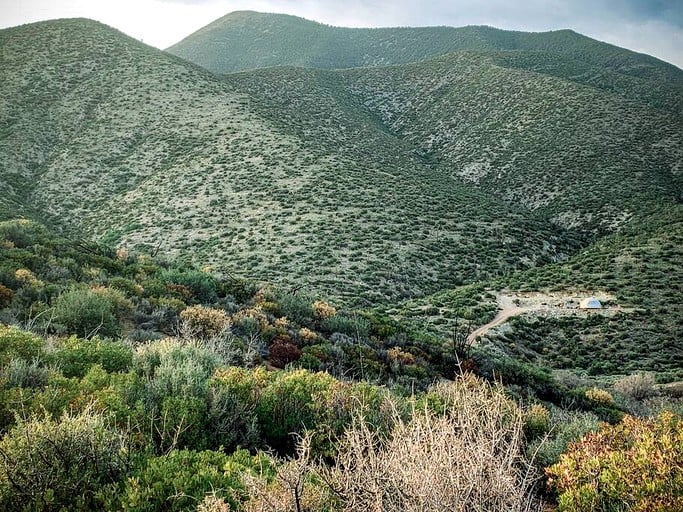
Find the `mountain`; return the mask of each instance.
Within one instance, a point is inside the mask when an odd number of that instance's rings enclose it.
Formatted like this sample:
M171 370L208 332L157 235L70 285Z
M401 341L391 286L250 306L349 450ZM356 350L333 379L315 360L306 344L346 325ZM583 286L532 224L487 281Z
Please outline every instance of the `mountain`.
M506 66L536 71L621 94L629 98L646 99L659 108L670 108L681 113L681 93L683 89L683 73L679 68L654 58L598 41L569 30L534 33L501 30L486 26L373 28L369 29L334 27L289 15L239 11L225 15L166 50L218 74L274 66L292 66L328 69L385 66L410 63L458 51L509 52L501 57Z
M486 26L448 27L348 28L330 26L290 15L261 13L250 11L236 11L222 17L168 48L169 52L197 63L214 72L223 73L263 67L290 65L321 68L343 68L403 64L460 50L480 50L484 51L511 50L556 53L634 76L654 78L681 78L680 70L657 59L594 40L569 30L534 33L501 30Z
M656 106L643 92L642 80L655 80L653 72L638 78L617 70L623 87L616 92L541 70L533 52L490 50L463 50L407 64L344 70L280 67L217 76L194 64L151 48L97 22L80 19L40 23L0 31L2 82L0 157L2 168L0 215L32 217L73 235L213 265L219 272L301 288L348 305L391 305L466 285L476 285L567 260L603 238L646 223L658 211L676 208L681 199L682 126L674 107L680 96ZM674 78L663 78L658 82L674 91Z
M326 152L341 151L345 140L359 132L337 129L350 124L341 117L346 112L361 112L374 121L383 137L389 134L429 169L429 175L483 191L511 207L523 206L529 217L542 219L567 229L600 234L612 231L635 215L646 214L663 200L674 204L680 198L683 124L678 116L565 80L499 65L495 56L474 52L462 52L403 66L332 71L277 68L225 76L224 81L259 99L262 114L292 133L327 144ZM371 151L380 144L364 133L359 141Z
M0 147L5 215L32 215L79 236L182 254L229 272L246 271L252 277L306 287L351 301L364 303L423 294L558 257L574 246L560 228L526 216L525 210L501 202L445 174L434 172L413 150L379 124L375 116L339 93L322 88L303 101L323 109L306 113L303 123L317 131L315 136L276 121L277 111L264 109L262 96L239 83L218 79L199 68L144 45L102 25L85 20L63 20L8 29L0 33L3 50L0 66L7 71L2 85L4 132Z

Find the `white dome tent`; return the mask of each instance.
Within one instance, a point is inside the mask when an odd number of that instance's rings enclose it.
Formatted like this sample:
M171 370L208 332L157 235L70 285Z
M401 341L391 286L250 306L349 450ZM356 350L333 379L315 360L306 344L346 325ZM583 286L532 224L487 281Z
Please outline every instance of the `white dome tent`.
M594 297L590 297L583 299L580 303L580 308L583 309L602 309L602 306L601 301Z

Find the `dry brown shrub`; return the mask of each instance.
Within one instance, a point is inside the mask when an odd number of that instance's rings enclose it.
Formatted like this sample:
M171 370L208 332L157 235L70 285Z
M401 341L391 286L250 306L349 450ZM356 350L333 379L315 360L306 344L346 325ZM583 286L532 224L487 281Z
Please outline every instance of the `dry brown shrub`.
M260 305L267 302L275 302L275 295L271 287L267 286L263 286L257 290L254 296L254 300L256 304Z
M648 398L656 394L656 384L654 376L651 374L640 373L628 376L621 379L614 384L614 390L633 399L640 400Z
M289 322L286 316L282 316L284 317L277 318L273 323L273 325L277 328L281 328L285 329L289 326Z
M116 256L117 260L124 262L128 262L130 254L128 249L124 247L121 247L116 250Z
M345 512L501 511L517 512L542 509L533 492L536 476L524 456L523 443L524 413L516 404L505 397L503 390L470 377L455 382L436 385L433 390L444 405L444 411L438 415L427 408L415 410L411 421L405 422L397 412L394 419L395 425L389 439L383 439L362 416L357 417L342 439L335 465L331 467L319 467L319 473L339 498Z
M251 499L243 505L244 512L318 512L322 510L331 510L330 505L333 500L329 490L320 482L316 482L315 473L315 465L311 460L310 452L311 448L311 437L309 433L299 440L295 457L282 461L278 468L274 480L264 478L262 470L260 475L247 473L243 476L245 484Z
M200 502L197 508L197 512L231 512L231 508L229 504L219 497L214 494L209 494Z

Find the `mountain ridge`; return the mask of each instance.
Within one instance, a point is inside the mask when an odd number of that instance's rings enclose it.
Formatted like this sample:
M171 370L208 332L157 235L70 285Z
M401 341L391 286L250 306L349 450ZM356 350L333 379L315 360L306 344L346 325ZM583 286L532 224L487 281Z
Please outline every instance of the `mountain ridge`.
M654 72L679 80L683 79L683 71L671 64L647 55L628 50L584 36L570 29L564 29L541 32L527 32L497 29L493 27L472 25L466 26L352 28L332 26L290 15L249 11L236 11L223 16L168 48L169 52L191 60L212 71L222 73L275 65L300 65L313 67L338 68L407 63L462 49L517 50L535 50L551 48L555 53L591 56L584 51L590 48L594 53L597 48L602 57L593 63L621 68L626 74L635 75ZM270 53L270 58L250 63L244 58ZM352 39L360 45L350 56L347 51ZM431 48L417 48L421 39L429 39ZM274 58L280 50L289 52L289 59L280 55L280 61ZM211 44L210 52L202 52L202 44ZM239 37L249 42L248 46L240 45ZM402 45L397 51L389 50Z

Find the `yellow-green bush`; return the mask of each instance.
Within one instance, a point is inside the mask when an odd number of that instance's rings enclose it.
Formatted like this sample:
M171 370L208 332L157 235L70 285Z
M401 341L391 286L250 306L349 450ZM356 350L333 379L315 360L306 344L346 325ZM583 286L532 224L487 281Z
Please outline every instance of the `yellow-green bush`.
M12 359L17 358L28 360L32 360L40 355L44 344L43 340L39 337L31 333L22 330L16 327L6 326L0 323L0 366L6 366Z
M224 310L201 306L192 306L181 311L180 316L189 334L196 336L206 338L217 335L230 326L230 318Z
M620 512L626 510L637 512L673 512L683 510L683 419L668 411L653 419L642 419L626 416L619 424L612 426L604 424L600 431L588 434L579 442L570 445L568 452L562 455L559 462L546 470L550 485L558 494L559 511L564 512L590 512L596 510L607 512Z
M584 395L587 399L596 404L603 406L611 406L615 404L614 398L612 396L608 391L595 387L593 387L585 391Z
M102 506L100 491L104 486L117 482L121 474L127 471L123 436L108 426L102 415L87 410L77 415L65 415L59 420L35 417L18 423L0 442L3 463L0 467L0 509L5 510L94 510Z
M324 320L337 314L337 309L323 301L320 300L313 302L312 307L315 317L320 320Z
M540 404L534 404L526 411L524 420L525 426L525 433L528 439L533 439L541 436L548 432L550 428L551 415L547 408Z

